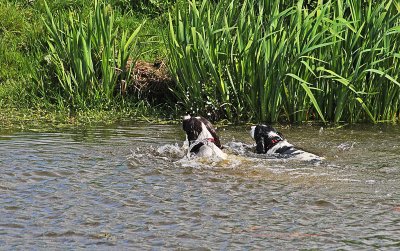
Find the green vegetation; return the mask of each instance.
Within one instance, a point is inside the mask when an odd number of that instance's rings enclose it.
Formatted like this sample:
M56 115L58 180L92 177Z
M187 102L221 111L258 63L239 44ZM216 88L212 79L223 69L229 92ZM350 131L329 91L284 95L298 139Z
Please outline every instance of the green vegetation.
M296 122L315 120L336 122L385 121L396 121L399 117L400 95L399 91L400 63L400 35L399 2L387 0L381 2L344 0L334 1L294 1L222 0L216 5L209 1L188 1L186 8L180 8L170 14L170 29L168 43L170 53L169 57L171 70L178 83L175 93L186 109L201 112L217 113L219 117L231 120L283 121Z
M173 118L187 111L221 120L226 119L232 122L246 121L287 122L321 121L338 123L345 122L352 123L368 121L397 123L400 116L400 3L395 0L386 0L376 3L371 0L355 1L351 0L325 1L292 0L288 1L228 0L211 1L203 0L147 0L143 1L121 0L32 0L0 0L0 125L37 120L75 122L103 121L108 119L161 117ZM176 83L170 90L177 100L157 103L144 99L145 95L127 95L127 90L133 86L132 68L137 59L151 61L164 58Z
M160 112L145 100L121 95L125 88L132 83L130 71L139 57L146 60L153 60L166 54L162 41L161 31L167 27L163 17L155 18L151 17L159 10L157 5L135 12L141 6L130 6L129 1L112 0L99 2L88 0L47 0L28 1L22 0L0 0L0 116L2 125L24 121L42 120L51 121L55 119L65 122L101 121L108 120L103 114L107 114L114 119L129 118L143 118L159 116ZM140 29L145 22L147 29Z
M55 103L73 110L97 107L109 107L114 100L126 87L131 81L131 67L127 67L129 58L136 59L138 54L135 41L141 25L129 36L123 31L119 41L117 41L118 29L114 28L115 19L112 11L107 9L104 5L99 5L97 0L94 3L94 12L87 17L78 16L76 20L71 14L66 22L61 18L55 19L45 3L47 15L45 21L48 35L47 42L49 50L47 70L44 75L45 79L41 78L37 80L40 92L44 98L55 98ZM117 87L120 93L115 93ZM134 60L131 65L135 64Z
M110 1L114 4L113 5L120 9L123 12L129 12L133 10L138 11L141 13L148 15L152 17L162 14L168 11L169 6L170 6L176 2L176 0L143 0L139 1L131 0L113 0L115 1Z

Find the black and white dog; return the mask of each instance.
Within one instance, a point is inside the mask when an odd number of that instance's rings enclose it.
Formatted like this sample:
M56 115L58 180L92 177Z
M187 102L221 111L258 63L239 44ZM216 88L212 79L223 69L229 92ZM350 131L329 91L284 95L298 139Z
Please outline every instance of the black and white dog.
M252 138L256 141L256 152L259 154L281 154L286 157L294 157L300 160L311 161L315 160L316 161L323 160L324 158L316 155L296 148L285 139L282 134L276 131L272 126L266 125L260 124L262 125L252 126L251 129L250 134Z
M212 124L206 119L200 116L196 117L192 117L189 115L183 117L183 130L185 131L187 139L189 143L189 153L199 157L207 157L216 156L223 159L227 158L226 154L221 150L222 148L219 138Z

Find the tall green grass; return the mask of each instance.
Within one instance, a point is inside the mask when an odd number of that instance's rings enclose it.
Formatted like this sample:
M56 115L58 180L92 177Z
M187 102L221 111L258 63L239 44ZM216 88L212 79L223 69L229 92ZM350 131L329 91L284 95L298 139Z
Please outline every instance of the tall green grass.
M33 47L36 45L33 40L37 38L40 31L38 27L38 19L36 18L31 10L24 8L17 4L2 0L0 0L0 84L4 83L11 79L16 79L20 80L28 75L30 70L27 66L32 65L32 57L31 52Z
M282 1L276 0L222 0L215 4L211 0L195 1L187 0L185 7L171 11L169 18L169 30L167 41L171 71L176 78L177 84L173 91L185 109L195 112L211 113L233 121L238 120L253 120L273 122L281 121L298 122L313 120L330 122L395 121L399 120L400 102L400 5L397 1L385 0L378 3L371 0L356 1L352 0L324 1L310 2L301 0Z
M48 69L43 76L40 72L36 77L40 92L43 97L60 106L75 110L99 107L107 108L113 103L116 96L125 90L131 79L130 69L128 65L128 60L132 60L132 67L139 53L136 49L137 36L141 26L140 24L133 33L129 35L125 32L120 33L114 25L115 20L114 13L110 7L96 0L94 4L94 11L91 11L88 17L70 12L67 21L60 15L54 15L45 2L46 14L44 21L48 36L46 40L48 51L46 58Z
M138 11L144 14L155 17L156 16L164 13L168 11L168 6L169 6L177 1L175 0L139 0L141 1L133 0L109 0L110 4L111 3L118 8L125 12L135 11L138 12Z

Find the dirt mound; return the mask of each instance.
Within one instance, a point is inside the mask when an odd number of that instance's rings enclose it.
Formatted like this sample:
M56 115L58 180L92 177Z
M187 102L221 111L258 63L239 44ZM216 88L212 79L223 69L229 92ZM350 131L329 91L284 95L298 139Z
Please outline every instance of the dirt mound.
M136 62L132 75L133 79L133 84L126 88L126 95L135 95L141 98L145 98L150 101L158 103L162 103L173 98L173 95L170 89L175 83L171 76L165 63L166 62L162 60L158 60L153 63L142 61L140 60Z

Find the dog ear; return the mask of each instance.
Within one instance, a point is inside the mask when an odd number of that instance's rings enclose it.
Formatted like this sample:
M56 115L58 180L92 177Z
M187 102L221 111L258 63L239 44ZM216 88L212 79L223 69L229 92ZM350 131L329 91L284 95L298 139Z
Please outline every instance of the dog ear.
M204 117L200 117L200 121L203 122L207 129L210 133L214 139L214 144L218 147L222 149L222 145L221 144L218 136L215 129L211 123L206 119Z
M191 118L189 117L191 116L184 116L182 122L182 126L183 130L187 133L190 129L192 123L193 125L193 122Z
M266 140L262 135L261 137L257 137L256 142L256 152L259 154L266 153L266 148L265 150L266 145L265 142L266 144L265 140Z
M201 121L198 120L198 119L191 117L193 118L190 118L184 119L182 125L183 129L185 132L189 141L189 146L191 142L192 141L197 140L198 137L201 132Z

